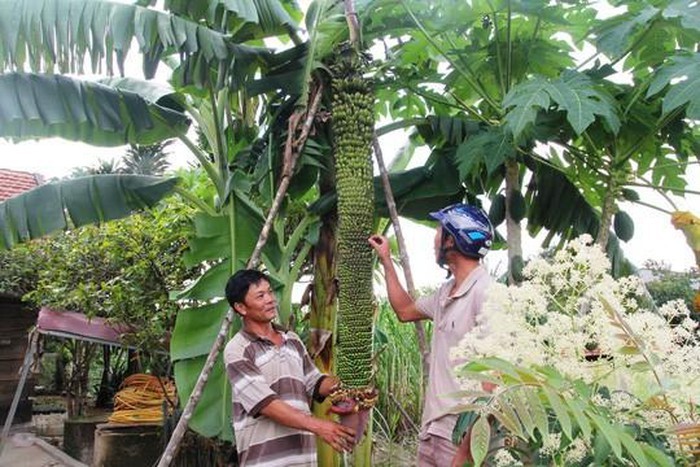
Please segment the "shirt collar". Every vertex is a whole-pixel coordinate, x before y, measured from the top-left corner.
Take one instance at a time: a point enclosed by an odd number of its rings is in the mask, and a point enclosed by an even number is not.
[[[239,331],[250,341],[257,341],[270,342],[270,340],[265,337],[260,336],[254,333],[248,331],[243,328]],[[287,334],[288,330],[280,324],[273,322],[272,325],[273,329],[281,334],[283,341],[287,341]]]
[[[460,285],[454,294],[446,296],[449,299],[454,299],[459,298],[467,294],[471,289],[477,280],[479,280],[484,274],[488,274],[484,266],[480,265],[474,269]],[[448,295],[451,287],[447,289]],[[454,277],[451,282],[454,283]]]

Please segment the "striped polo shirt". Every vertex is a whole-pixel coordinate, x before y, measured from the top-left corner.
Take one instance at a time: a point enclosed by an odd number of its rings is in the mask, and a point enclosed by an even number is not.
[[[324,375],[316,368],[299,337],[294,333],[275,326],[282,336],[282,344],[278,347],[268,339],[241,330],[229,341],[224,351],[224,361],[232,390],[232,417],[240,466],[272,467],[289,466],[317,466],[315,435],[309,432],[284,426],[261,414],[261,410],[276,398],[305,413],[310,413],[310,403]]]

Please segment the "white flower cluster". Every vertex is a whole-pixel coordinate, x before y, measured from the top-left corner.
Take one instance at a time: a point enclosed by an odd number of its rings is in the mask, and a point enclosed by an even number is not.
[[[616,280],[609,274],[610,263],[601,248],[592,243],[590,236],[581,236],[550,257],[532,260],[524,270],[526,281],[519,286],[493,285],[474,328],[453,351],[453,358],[471,360],[487,357],[499,357],[519,366],[548,365],[572,379],[582,378],[587,383],[602,383],[614,391],[632,395],[611,402],[611,409],[619,413],[621,419],[637,405],[638,410],[651,397],[662,393],[671,404],[675,416],[681,418],[691,405],[700,403],[700,347],[697,340],[697,323],[689,318],[689,312],[681,300],[667,303],[660,310],[652,311],[644,308],[646,292],[639,278],[629,277]],[[464,381],[465,388],[471,388],[470,382]]]
[[[494,455],[491,461],[494,466],[501,467],[518,467],[523,466],[523,463],[516,459],[508,450],[504,449],[499,449]]]
[[[572,441],[564,455],[565,465],[572,465],[581,462],[586,456],[590,449],[590,444],[585,438],[577,437]]]

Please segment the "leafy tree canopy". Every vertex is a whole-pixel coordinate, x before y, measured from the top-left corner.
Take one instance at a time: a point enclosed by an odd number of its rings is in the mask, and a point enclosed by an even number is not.
[[[190,232],[191,209],[175,198],[170,198],[163,206],[98,226],[87,226],[21,245],[11,250],[0,251],[0,262],[3,266],[0,276],[0,286],[4,291],[24,295],[24,299],[38,306],[47,306],[55,309],[77,311],[93,316],[106,317],[115,322],[128,324],[132,330],[125,336],[127,341],[147,351],[167,350],[167,342],[180,306],[169,298],[169,291],[180,288],[188,280],[196,276],[198,269],[184,265],[182,258],[187,236]]]

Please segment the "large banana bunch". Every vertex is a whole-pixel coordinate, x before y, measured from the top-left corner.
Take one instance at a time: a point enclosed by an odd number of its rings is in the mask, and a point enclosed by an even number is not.
[[[372,251],[367,241],[372,232],[374,211],[373,167],[371,157],[371,145],[374,127],[373,96],[370,81],[362,76],[362,59],[355,52],[346,52],[332,69],[334,73],[332,84],[332,125],[334,137],[336,175],[338,199],[338,275],[339,287],[336,349],[337,353],[337,374],[347,387],[358,388],[369,386],[372,370],[372,331],[374,307],[374,298],[372,284]]]

